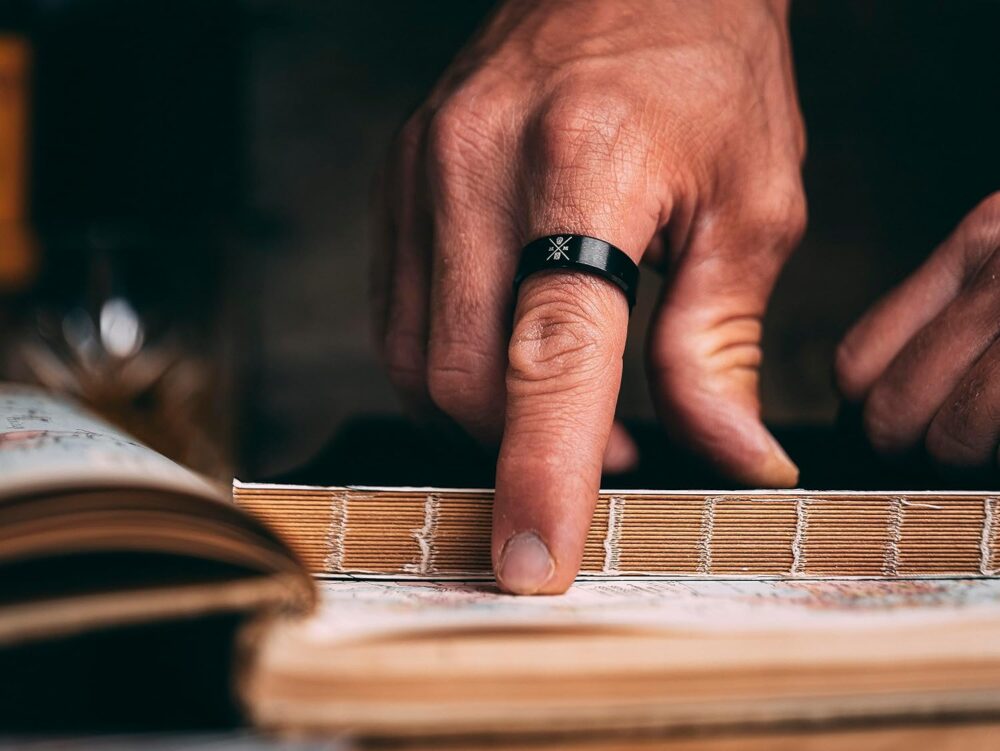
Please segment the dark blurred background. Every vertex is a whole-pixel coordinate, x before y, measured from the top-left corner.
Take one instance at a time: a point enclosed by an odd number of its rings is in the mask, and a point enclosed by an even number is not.
[[[397,405],[369,347],[366,294],[367,208],[371,178],[397,128],[493,4],[479,0],[435,2],[295,0],[0,0],[0,31],[30,64],[30,74],[0,71],[0,97],[26,92],[30,105],[23,207],[0,212],[0,328],[8,376],[36,378],[83,394],[129,423],[130,410],[147,410],[166,449],[213,472],[232,463],[247,478],[281,473],[310,459],[353,416],[397,412]],[[809,151],[805,174],[810,207],[809,233],[778,284],[767,322],[763,390],[766,419],[775,423],[829,423],[838,408],[830,374],[833,348],[849,323],[883,292],[916,266],[976,202],[1000,187],[996,29],[1000,28],[1000,3],[984,1],[806,0],[793,3],[792,28],[800,97],[808,127]],[[641,363],[641,337],[655,285],[648,272],[627,359],[620,412],[631,419],[652,416]],[[112,368],[97,350],[118,352]]]

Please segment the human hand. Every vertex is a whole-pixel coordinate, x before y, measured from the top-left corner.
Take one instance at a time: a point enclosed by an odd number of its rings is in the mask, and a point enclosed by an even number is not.
[[[836,370],[839,388],[847,400],[862,404],[864,429],[875,451],[888,455],[902,455],[921,448],[940,467],[965,470],[996,468],[1000,433],[1000,345],[1000,207],[1000,191],[980,203],[913,274],[871,308],[844,338],[837,351]]]
[[[506,2],[456,61],[420,110],[404,126],[387,171],[380,227],[387,228],[373,267],[376,336],[389,376],[412,410],[423,415],[443,413],[484,444],[499,445],[492,555],[500,586],[514,593],[558,593],[569,587],[578,569],[599,486],[602,464],[626,464],[631,449],[626,432],[613,422],[629,313],[622,291],[597,276],[556,272],[537,273],[523,281],[515,307],[511,285],[522,246],[537,237],[559,233],[600,237],[667,274],[662,295],[648,334],[648,376],[660,419],[670,433],[747,485],[790,486],[798,471],[760,422],[757,390],[762,316],[776,276],[805,226],[805,207],[800,175],[804,136],[793,83],[784,1],[529,1]]]

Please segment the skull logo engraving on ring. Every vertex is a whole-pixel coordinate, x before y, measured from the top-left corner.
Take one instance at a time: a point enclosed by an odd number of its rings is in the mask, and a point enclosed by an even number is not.
[[[546,259],[547,261],[570,260],[566,251],[569,242],[573,236],[567,236],[565,237],[559,236],[554,238],[549,238],[550,248],[550,252]]]

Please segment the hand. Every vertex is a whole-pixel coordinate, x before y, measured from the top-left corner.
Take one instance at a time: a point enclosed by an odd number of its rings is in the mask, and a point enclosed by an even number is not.
[[[847,400],[862,403],[865,430],[873,447],[882,454],[899,455],[923,447],[931,460],[946,468],[985,469],[997,465],[1000,436],[1000,261],[1000,191],[978,205],[914,274],[881,300],[848,333],[837,351],[836,368],[839,387]]]
[[[668,274],[648,336],[648,374],[659,415],[669,432],[748,485],[787,486],[797,482],[797,470],[760,422],[757,390],[762,316],[776,276],[804,228],[805,210],[800,171],[805,139],[796,102],[783,1],[552,1],[505,3],[463,53],[402,132],[385,178],[384,237],[374,270],[376,335],[390,377],[412,410],[425,415],[441,411],[484,444],[499,444],[492,554],[499,584],[514,593],[557,593],[567,589],[577,573],[600,482],[602,459],[620,464],[630,451],[626,432],[613,424],[628,318],[626,299],[615,286],[590,274],[535,273],[523,283],[514,311],[511,284],[521,247],[538,236],[563,233],[598,236]]]

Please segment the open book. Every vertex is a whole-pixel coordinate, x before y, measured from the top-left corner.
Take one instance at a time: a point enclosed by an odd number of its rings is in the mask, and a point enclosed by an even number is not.
[[[599,730],[729,727],[804,721],[840,722],[855,719],[1000,715],[1000,582],[971,565],[975,578],[816,580],[800,569],[795,577],[723,579],[715,566],[723,548],[712,547],[712,578],[597,576],[581,581],[564,597],[519,599],[500,595],[489,581],[468,582],[347,577],[314,582],[307,570],[308,546],[299,539],[300,555],[265,524],[230,501],[228,488],[214,487],[76,407],[26,387],[0,386],[0,721],[7,727],[100,722],[99,727],[176,722],[180,706],[195,713],[223,697],[244,720],[278,730],[333,731],[383,737],[573,732]],[[420,519],[423,506],[405,492],[382,494],[381,505],[398,504],[400,519]],[[939,534],[967,535],[965,511],[942,520]],[[298,521],[328,530],[329,516],[303,505]],[[411,554],[386,535],[385,555],[392,567]],[[899,537],[900,565],[926,548],[906,546]],[[982,513],[992,513],[987,497],[962,497]],[[363,525],[366,506],[351,507],[351,521]],[[780,496],[794,518],[798,495]],[[726,501],[716,501],[714,523],[719,525]],[[885,524],[884,501],[871,518]],[[933,524],[912,540],[933,539]],[[696,518],[704,518],[705,501],[696,499]],[[641,496],[626,501],[641,510]]]

